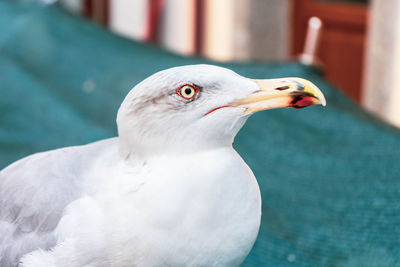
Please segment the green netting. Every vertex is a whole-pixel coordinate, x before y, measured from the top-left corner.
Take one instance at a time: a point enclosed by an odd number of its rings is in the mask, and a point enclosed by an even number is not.
[[[314,81],[325,93],[328,104],[326,108],[315,106],[302,110],[276,110],[259,113],[251,117],[236,139],[235,147],[255,173],[261,188],[263,200],[262,228],[254,248],[244,264],[246,266],[400,266],[400,132],[371,117],[326,82],[318,71],[293,63],[272,64],[223,64],[245,76],[263,78],[290,76],[300,76]],[[57,6],[41,6],[33,4],[1,0],[0,5],[0,169],[19,158],[35,152],[66,146],[82,144],[116,135],[115,119],[117,108],[126,94],[135,84],[156,71],[174,66],[208,61],[202,59],[181,57],[151,46],[141,44],[115,36],[104,29],[69,14]]]

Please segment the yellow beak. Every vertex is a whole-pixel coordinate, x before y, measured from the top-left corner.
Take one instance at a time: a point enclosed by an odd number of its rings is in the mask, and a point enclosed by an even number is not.
[[[307,80],[300,78],[291,78],[271,79],[260,79],[252,80],[259,86],[259,90],[244,98],[235,101],[228,106],[235,107],[246,108],[245,114],[251,114],[263,110],[286,107],[295,108],[301,108],[317,104],[326,105],[326,101],[324,96],[320,90],[314,84]]]

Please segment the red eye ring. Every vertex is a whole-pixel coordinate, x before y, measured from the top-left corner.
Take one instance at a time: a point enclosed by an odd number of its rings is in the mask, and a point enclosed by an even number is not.
[[[193,99],[199,92],[199,90],[195,85],[191,84],[183,84],[176,90],[176,94],[184,99],[189,100]]]

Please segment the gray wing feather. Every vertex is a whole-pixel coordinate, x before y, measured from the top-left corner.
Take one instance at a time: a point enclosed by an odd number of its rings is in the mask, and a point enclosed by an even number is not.
[[[84,146],[70,147],[34,154],[18,161],[0,171],[0,266],[16,266],[20,257],[29,252],[40,248],[45,250],[53,247],[56,243],[54,232],[66,206],[83,195],[84,185],[84,171],[92,164],[93,160],[100,151],[114,145],[116,139],[109,139]]]

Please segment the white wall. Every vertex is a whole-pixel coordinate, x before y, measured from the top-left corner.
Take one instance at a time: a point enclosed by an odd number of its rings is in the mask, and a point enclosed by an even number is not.
[[[287,60],[289,56],[290,14],[290,0],[206,0],[206,21],[205,48],[206,56],[218,60],[247,60],[270,61]]]
[[[162,46],[171,51],[187,55],[194,53],[195,45],[194,33],[195,27],[195,0],[167,0],[162,14],[160,40]]]
[[[384,119],[400,127],[400,15],[400,1],[396,0],[372,0],[370,28],[367,47],[367,58],[365,74],[363,103],[365,107]]]
[[[130,38],[141,40],[145,38],[146,30],[147,2],[147,0],[110,0],[110,28],[114,31],[120,34]]]
[[[290,13],[290,0],[239,0],[248,4],[248,8],[239,8],[236,17],[240,17],[239,12],[247,12],[247,18],[242,21],[244,22],[236,21],[235,36],[238,34],[237,29],[238,29],[237,24],[242,23],[246,23],[248,32],[247,35],[246,45],[243,47],[248,49],[248,59],[262,61],[278,61],[287,60],[289,56],[291,20]],[[236,39],[235,46],[235,54],[237,54],[237,46],[238,44]]]
[[[233,59],[234,55],[233,47],[234,47],[233,41],[234,23],[234,13],[235,1],[231,0],[205,0],[205,3],[204,38],[203,42],[204,46],[204,53],[206,57],[221,61],[225,61]]]

